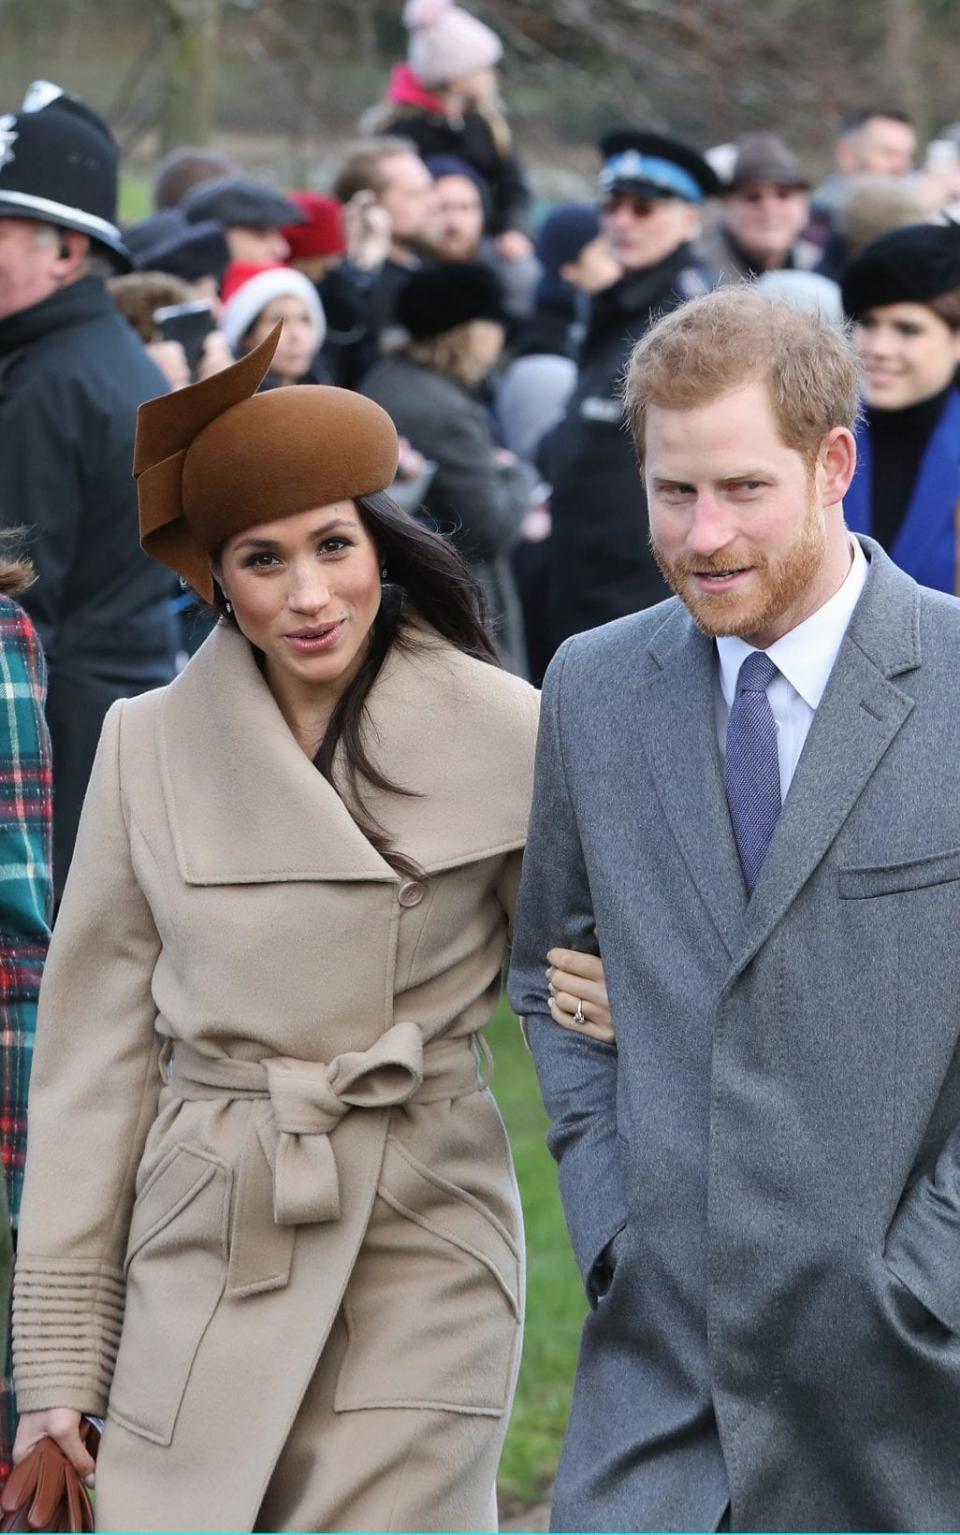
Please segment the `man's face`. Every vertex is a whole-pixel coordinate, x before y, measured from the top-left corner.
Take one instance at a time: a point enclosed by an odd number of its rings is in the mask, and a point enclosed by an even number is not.
[[[59,256],[57,240],[51,226],[17,218],[0,218],[0,320],[47,299],[61,285],[56,272]]]
[[[226,230],[231,262],[268,265],[283,263],[289,254],[289,245],[280,228],[263,229],[246,226],[229,226]]]
[[[415,247],[427,241],[433,210],[435,194],[433,179],[423,161],[414,152],[391,155],[384,167],[386,182],[378,201],[390,216],[394,242],[402,247]]]
[[[907,176],[913,168],[916,148],[916,136],[912,126],[890,118],[878,116],[868,119],[861,127],[840,140],[837,146],[837,163],[845,175],[867,174],[894,177]]]
[[[726,196],[723,203],[723,223],[739,247],[762,269],[778,269],[786,263],[793,245],[807,224],[809,215],[809,199],[804,189],[768,182],[757,182],[742,187]]]
[[[601,211],[601,226],[615,261],[627,272],[643,270],[664,260],[695,234],[699,227],[699,214],[694,206],[679,198],[649,197],[616,188],[607,198]]]
[[[783,443],[765,380],[756,380],[704,404],[683,411],[649,406],[646,426],[645,471],[652,548],[664,577],[685,603],[699,628],[708,635],[738,635],[757,645],[768,646],[815,611],[836,589],[834,573],[843,563],[846,540],[841,504],[825,506],[818,476],[799,453]]]
[[[484,212],[480,191],[474,182],[466,176],[449,175],[438,178],[435,184],[435,196],[430,241],[431,247],[447,261],[465,261],[473,259],[479,246],[484,227]]]

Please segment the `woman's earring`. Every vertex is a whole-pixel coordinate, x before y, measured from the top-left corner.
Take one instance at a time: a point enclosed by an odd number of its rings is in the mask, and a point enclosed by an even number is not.
[[[228,616],[233,614],[233,608],[231,602],[227,599],[225,599],[225,610]]]
[[[384,581],[388,580],[388,569],[385,563],[381,565],[380,572],[381,580]]]

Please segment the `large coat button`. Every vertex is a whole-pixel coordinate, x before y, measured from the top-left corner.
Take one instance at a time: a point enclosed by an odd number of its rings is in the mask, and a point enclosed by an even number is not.
[[[423,900],[425,893],[424,883],[410,879],[401,885],[397,897],[400,905],[404,907],[413,907],[417,905]]]

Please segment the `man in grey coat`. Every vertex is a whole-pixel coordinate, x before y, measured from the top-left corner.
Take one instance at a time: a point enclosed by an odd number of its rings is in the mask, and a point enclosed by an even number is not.
[[[690,302],[654,327],[633,352],[626,400],[645,474],[653,549],[676,598],[565,643],[546,676],[535,798],[516,928],[511,994],[536,1058],[571,1238],[591,1301],[554,1505],[556,1530],[890,1530],[960,1528],[960,798],[953,771],[959,749],[960,604],[899,573],[876,544],[846,532],[841,501],[855,469],[856,362],[845,338],[818,319],[746,289],[729,289]],[[592,948],[601,940],[617,1046],[554,1025],[544,956],[559,932],[569,948]]]

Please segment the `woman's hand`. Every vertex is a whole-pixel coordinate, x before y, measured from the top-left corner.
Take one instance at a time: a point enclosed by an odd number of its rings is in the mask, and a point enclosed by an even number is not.
[[[83,1479],[92,1486],[96,1463],[84,1444],[80,1432],[82,1416],[78,1411],[66,1408],[53,1408],[46,1410],[27,1412],[20,1416],[13,1452],[14,1465],[19,1463],[39,1440],[45,1437],[53,1439]]]
[[[507,230],[496,237],[495,244],[498,252],[505,261],[512,262],[526,260],[532,257],[534,253],[534,247],[532,242],[526,234],[517,230]]]
[[[575,1032],[583,1033],[606,1043],[615,1043],[615,1039],[601,958],[587,953],[556,948],[548,953],[549,967],[547,973],[550,996],[549,1004],[551,1016],[557,1023]],[[579,1007],[585,1020],[582,1024],[573,1021]]]
[[[146,344],[146,351],[164,375],[171,389],[175,391],[187,386],[191,383],[190,369],[183,346],[179,341],[159,339]]]

